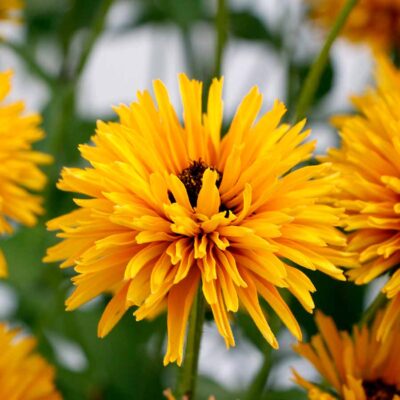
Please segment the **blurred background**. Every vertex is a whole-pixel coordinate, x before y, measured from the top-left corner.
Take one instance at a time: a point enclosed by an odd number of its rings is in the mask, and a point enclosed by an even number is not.
[[[12,99],[24,99],[28,111],[41,113],[47,137],[37,147],[55,156],[55,163],[46,170],[50,180],[45,193],[47,213],[33,229],[19,227],[14,235],[3,239],[1,244],[9,264],[10,279],[0,283],[0,318],[37,336],[41,353],[57,367],[57,384],[65,399],[163,399],[162,390],[174,386],[177,369],[173,364],[164,369],[162,363],[165,341],[165,316],[150,322],[136,323],[130,312],[105,339],[97,339],[97,323],[107,299],[102,297],[72,313],[64,311],[64,301],[72,289],[68,271],[60,271],[57,265],[44,265],[41,260],[47,247],[55,242],[54,235],[45,231],[44,222],[73,208],[71,197],[55,188],[61,167],[80,165],[77,144],[89,141],[97,119],[110,120],[115,118],[111,106],[134,101],[137,90],[151,88],[152,79],[161,78],[169,89],[173,102],[180,111],[177,74],[182,71],[194,78],[209,81],[214,72],[216,39],[215,18],[217,3],[210,0],[27,0],[22,23],[18,25],[4,23],[0,28],[0,69],[14,69]],[[324,34],[307,19],[307,7],[302,0],[230,0],[227,4],[226,45],[223,53],[222,72],[224,76],[225,122],[229,123],[240,100],[253,85],[258,85],[264,96],[264,110],[268,109],[276,97],[284,100],[288,107],[289,121],[302,82],[323,41]],[[200,361],[199,399],[214,394],[218,400],[239,398],[262,364],[265,342],[245,315],[239,315],[233,325],[238,347],[227,351],[212,322],[207,322],[203,337]],[[351,111],[350,95],[362,92],[372,80],[372,58],[368,48],[339,39],[336,43],[313,104],[313,111],[308,123],[318,141],[317,153],[337,143],[337,136],[329,124],[331,114]],[[361,288],[333,281],[316,273],[310,273],[320,290],[315,297],[317,307],[334,316],[341,329],[349,328],[380,288]],[[285,329],[278,334],[282,350],[273,353],[274,365],[267,383],[269,390],[264,399],[306,398],[292,383],[290,366],[294,366],[307,377],[312,377],[313,371],[291,351],[292,338]],[[307,337],[316,330],[311,319],[293,299],[292,304]]]

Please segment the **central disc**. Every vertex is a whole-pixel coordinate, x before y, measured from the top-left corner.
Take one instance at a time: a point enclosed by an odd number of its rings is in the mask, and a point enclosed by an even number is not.
[[[197,199],[202,186],[202,180],[204,172],[209,168],[215,171],[215,168],[209,166],[205,163],[200,160],[198,161],[193,161],[190,166],[181,171],[178,177],[184,185],[187,191],[190,203],[192,207],[196,207],[197,203]],[[219,176],[217,182],[217,188],[221,181],[221,175],[218,171]]]

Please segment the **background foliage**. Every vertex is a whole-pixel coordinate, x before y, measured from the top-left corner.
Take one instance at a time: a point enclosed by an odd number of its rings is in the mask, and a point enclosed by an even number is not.
[[[7,318],[13,323],[22,324],[38,338],[40,351],[57,369],[57,384],[67,400],[88,399],[92,400],[121,399],[162,399],[162,389],[174,385],[177,368],[173,366],[162,367],[162,359],[166,320],[163,316],[154,321],[136,323],[130,312],[106,339],[97,339],[97,322],[108,299],[101,298],[78,311],[64,312],[64,301],[71,290],[70,273],[59,269],[57,265],[44,265],[41,260],[47,247],[55,241],[52,233],[46,232],[43,222],[72,208],[71,197],[55,188],[61,167],[77,165],[79,161],[78,144],[88,141],[95,128],[95,120],[84,119],[77,112],[76,91],[97,41],[105,29],[111,30],[116,37],[144,26],[173,26],[179,32],[185,52],[187,72],[196,78],[208,81],[214,72],[214,51],[206,53],[194,45],[194,28],[200,24],[214,35],[216,3],[206,0],[138,0],[124,1],[134,10],[132,19],[117,27],[108,28],[106,16],[113,4],[113,0],[27,0],[24,18],[26,33],[23,40],[3,41],[0,51],[12,51],[22,60],[30,75],[45,84],[51,94],[47,103],[41,111],[47,138],[38,147],[55,156],[55,163],[46,169],[50,180],[45,195],[47,212],[35,229],[19,228],[16,234],[3,240],[2,245],[10,266],[10,279],[1,284],[16,292],[16,307]],[[234,37],[247,44],[261,44],[285,58],[287,71],[286,101],[289,109],[293,109],[295,99],[313,58],[313,53],[306,57],[296,58],[289,45],[284,27],[274,28],[249,9],[229,6],[222,34],[228,41]],[[319,289],[315,296],[316,306],[334,317],[340,328],[347,328],[359,319],[364,303],[364,289],[332,280],[318,273],[312,273],[314,283]],[[233,392],[208,377],[202,377],[199,383],[199,397],[203,399],[209,394],[215,394],[218,400],[239,398],[242,394]],[[246,315],[239,315],[236,327],[260,352],[266,352],[266,344]],[[332,88],[336,72],[331,62],[326,69],[313,105],[316,111]],[[282,391],[271,378],[267,383],[269,390],[264,399],[303,399],[305,395],[296,389]],[[316,330],[312,320],[293,299],[292,306],[306,334],[311,334]],[[50,69],[39,55],[43,43],[54,48],[57,57]],[[286,355],[276,352],[271,356],[279,364]],[[109,115],[98,115],[99,119],[114,118]],[[64,358],[75,357],[72,364]],[[1,63],[2,70],[8,66]]]

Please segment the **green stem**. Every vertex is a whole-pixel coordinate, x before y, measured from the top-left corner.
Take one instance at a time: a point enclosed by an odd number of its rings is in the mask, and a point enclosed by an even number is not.
[[[0,40],[0,44],[5,47],[13,51],[20,59],[24,61],[29,70],[50,87],[54,87],[55,80],[49,73],[45,71],[39,63],[35,59],[31,53],[30,49],[27,46],[11,42],[10,41]]]
[[[260,369],[254,379],[250,385],[248,390],[246,394],[245,400],[249,400],[260,399],[264,391],[268,378],[272,363],[272,357],[271,350],[272,349],[269,345],[264,352],[264,356],[263,363]]]
[[[326,66],[328,60],[331,47],[344,25],[353,8],[356,4],[358,0],[347,0],[347,1],[337,17],[331,30],[322,48],[320,53],[311,68],[308,74],[300,94],[296,110],[296,121],[304,118],[313,99],[323,72]]]
[[[52,135],[48,135],[47,144],[50,153],[54,155],[55,160],[49,172],[50,182],[53,183],[48,185],[47,199],[48,211],[50,216],[54,215],[57,211],[53,207],[59,207],[59,193],[54,184],[58,176],[60,169],[63,165],[69,164],[76,153],[78,144],[81,142],[80,137],[74,130],[76,125],[74,127],[76,109],[76,87],[79,80],[93,49],[97,39],[103,30],[108,12],[113,4],[113,0],[102,0],[102,3],[91,25],[89,33],[77,63],[77,66],[70,74],[67,67],[69,64],[69,55],[68,51],[64,51],[64,58],[60,72],[57,80],[53,87],[53,101],[50,107],[50,111],[48,116],[46,130]]]
[[[103,30],[105,25],[107,14],[113,3],[113,0],[103,0],[98,12],[94,20],[88,37],[85,43],[79,60],[76,69],[74,76],[75,78],[79,78],[82,73],[91,53],[94,46],[99,36]]]
[[[388,301],[387,297],[381,291],[371,304],[364,312],[362,316],[359,324],[360,326],[367,325],[373,320],[376,314]]]
[[[215,52],[215,62],[214,77],[219,77],[222,71],[222,67],[223,53],[225,45],[227,41],[228,14],[225,2],[225,0],[218,0],[217,13],[215,21],[216,27],[216,32],[217,36]]]
[[[185,54],[188,70],[191,76],[197,78],[195,79],[200,79],[198,72],[198,70],[196,64],[196,59],[192,41],[190,29],[186,26],[185,27],[181,27],[181,34],[183,45],[185,52]]]
[[[204,320],[205,308],[205,301],[200,287],[195,298],[192,308],[189,322],[189,326],[183,366],[181,370],[178,385],[178,399],[185,396],[185,400],[195,400],[198,365],[200,345]]]
[[[57,134],[53,142],[53,154],[59,155],[65,152],[67,137],[70,133],[66,128],[68,124],[64,122],[71,120],[75,112],[75,97],[76,85],[82,73],[91,54],[97,39],[103,30],[108,12],[112,5],[114,0],[103,0],[95,17],[91,26],[90,32],[84,45],[74,73],[70,76],[64,76],[62,67],[57,88],[57,92],[61,93],[60,98],[60,108],[57,110],[60,115],[56,117],[56,126],[54,130]],[[68,64],[67,59],[65,59],[63,64]]]

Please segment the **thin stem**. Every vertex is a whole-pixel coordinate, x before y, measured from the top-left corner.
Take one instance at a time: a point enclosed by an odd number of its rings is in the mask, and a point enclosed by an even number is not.
[[[197,79],[201,78],[198,75],[198,70],[196,65],[196,61],[195,52],[194,52],[190,29],[186,26],[181,28],[181,34],[183,45],[185,52],[186,61],[187,65],[190,75]]]
[[[264,391],[268,378],[272,363],[272,356],[271,351],[272,351],[270,346],[267,346],[264,355],[263,363],[260,369],[254,379],[250,385],[248,390],[246,394],[245,400],[249,400],[260,399]]]
[[[317,90],[319,82],[328,60],[331,47],[344,25],[353,8],[356,4],[358,0],[347,0],[347,1],[337,17],[331,30],[317,58],[313,64],[308,74],[300,94],[296,110],[296,121],[304,118]]]
[[[53,100],[47,120],[46,130],[52,134],[48,136],[47,142],[48,148],[54,156],[55,160],[49,172],[51,182],[55,181],[62,165],[68,164],[75,155],[77,150],[77,146],[80,141],[79,136],[73,131],[74,127],[72,123],[76,120],[75,116],[76,100],[76,87],[83,71],[94,47],[96,40],[103,30],[108,12],[113,4],[113,0],[103,0],[91,25],[90,31],[75,69],[70,74],[67,67],[69,63],[68,51],[65,51],[63,63],[57,80],[53,87]],[[47,199],[48,211],[49,215],[54,215],[55,211],[53,206],[58,204],[57,200],[59,196],[58,191],[54,185],[48,185]]]
[[[190,400],[195,400],[198,365],[200,347],[205,311],[205,301],[201,289],[200,287],[195,298],[192,308],[189,322],[189,326],[183,366],[181,370],[178,386],[178,399],[186,395],[185,399]]]
[[[373,320],[376,314],[388,301],[387,297],[381,291],[371,304],[364,312],[360,320],[359,326],[367,325]]]
[[[10,41],[0,40],[0,44],[5,47],[11,50],[23,60],[28,68],[40,79],[50,87],[53,87],[55,83],[55,78],[51,76],[48,72],[45,71],[39,63],[35,60],[28,47],[20,44],[14,43]]]
[[[225,0],[218,0],[217,13],[215,21],[216,27],[216,32],[217,36],[215,52],[215,62],[214,77],[220,77],[222,70],[222,64],[224,48],[227,41],[228,16]]]
[[[76,69],[74,76],[77,78],[80,76],[88,60],[92,50],[99,36],[103,30],[105,25],[106,18],[109,10],[113,4],[113,0],[103,0],[103,1],[94,20],[88,37],[85,43],[79,60]]]

